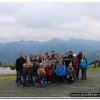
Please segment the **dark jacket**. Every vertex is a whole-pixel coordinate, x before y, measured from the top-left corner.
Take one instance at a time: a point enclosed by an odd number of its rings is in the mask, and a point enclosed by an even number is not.
[[[37,72],[37,69],[40,67],[35,63],[33,63],[33,69],[34,75],[35,75],[39,74]]]
[[[56,73],[56,65],[51,64],[51,74]]]
[[[77,57],[79,60],[79,64],[82,58],[82,54],[78,54]]]
[[[16,61],[15,65],[16,67],[16,71],[21,71],[23,67],[24,62],[25,64],[25,59],[23,58],[18,58]]]
[[[23,77],[27,76],[28,72],[27,68],[22,68],[22,76],[25,76]]]
[[[34,71],[33,67],[29,67],[27,68],[28,74],[28,75],[32,75],[30,76],[34,75]]]
[[[69,57],[65,56],[63,60],[64,63],[66,68],[69,66],[70,61]]]
[[[73,57],[73,55],[69,55],[68,58],[70,63],[72,61]]]
[[[40,57],[38,60],[38,63],[42,63],[42,59]]]

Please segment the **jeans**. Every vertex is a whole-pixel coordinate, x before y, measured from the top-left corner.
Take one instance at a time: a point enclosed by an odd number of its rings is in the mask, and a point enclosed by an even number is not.
[[[86,68],[81,68],[81,77],[82,79],[86,79]]]
[[[77,72],[76,76],[78,80],[79,77],[79,74],[80,66],[78,66]]]
[[[69,76],[68,81],[69,83],[73,83],[75,80],[75,78],[71,76]]]
[[[78,69],[75,69],[75,75],[77,75]]]
[[[43,77],[40,81],[40,86],[43,87],[45,86],[45,79]]]
[[[22,84],[20,83],[22,83],[21,76],[21,71],[16,71],[16,83]]]
[[[50,76],[46,76],[46,81],[47,83],[51,81],[51,77]]]
[[[51,83],[54,83],[55,85],[56,79],[56,73],[52,73],[51,78]]]
[[[58,81],[61,85],[63,82],[64,76],[58,76]]]
[[[23,75],[22,77],[23,81],[23,86],[27,86],[27,75]]]
[[[29,75],[28,78],[28,83],[29,87],[31,84],[33,87],[34,84],[33,75]]]

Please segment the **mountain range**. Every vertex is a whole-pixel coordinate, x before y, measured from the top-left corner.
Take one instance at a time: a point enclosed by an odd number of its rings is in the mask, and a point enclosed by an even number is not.
[[[79,39],[75,39],[73,38],[67,41],[59,39],[53,39],[48,41],[42,42],[36,41],[30,40],[32,41],[25,41],[23,40],[11,42],[0,43],[0,60],[2,64],[14,64],[16,60],[16,58],[18,58],[20,53],[22,52],[23,53],[26,55],[30,54],[31,52],[33,55],[36,54],[48,52],[51,52],[53,50],[56,52],[63,53],[67,51],[72,50],[73,52],[78,54],[79,50],[82,49],[84,53],[86,53],[88,58],[90,62],[95,60],[98,59],[98,55],[100,55],[100,41],[87,40]]]

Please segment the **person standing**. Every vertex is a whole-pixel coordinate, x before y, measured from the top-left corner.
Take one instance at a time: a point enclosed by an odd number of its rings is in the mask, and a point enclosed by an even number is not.
[[[58,80],[58,81],[60,84],[61,86],[64,81],[64,76],[66,73],[66,69],[61,60],[59,63],[59,66],[58,64],[56,68],[56,72]]]
[[[46,76],[46,84],[51,84],[51,69],[49,61],[47,62],[46,63],[46,68],[45,66]]]
[[[22,74],[21,76],[23,65],[26,61],[25,61],[23,53],[20,53],[20,57],[16,59],[15,68],[16,66],[16,84],[22,84],[22,78],[21,80]]]
[[[69,65],[70,61],[69,57],[69,53],[67,52],[66,51],[65,56],[63,60],[64,64],[66,68],[66,70]]]
[[[86,55],[84,54],[83,53],[82,58],[80,62],[81,74],[81,76],[82,80],[86,80],[87,78],[86,71],[88,66],[88,62],[86,58]]]
[[[27,73],[28,75],[27,68],[27,64],[25,63],[23,64],[22,73],[23,85],[23,87],[26,87],[27,85]]]
[[[71,63],[73,58],[73,52],[71,51],[69,51],[69,57],[68,55],[69,61],[69,63]]]
[[[83,53],[82,50],[80,50],[78,55],[77,56],[78,60],[79,58],[79,64],[76,77],[77,77],[77,80],[79,78],[79,74],[80,66],[80,62],[82,58]]]
[[[76,54],[74,54],[73,56],[73,60],[72,63],[73,61],[73,66],[75,70],[75,75],[77,75],[78,65],[79,67],[79,59],[78,59]]]
[[[52,61],[51,64],[51,83],[55,84],[56,80],[56,65],[54,61]]]

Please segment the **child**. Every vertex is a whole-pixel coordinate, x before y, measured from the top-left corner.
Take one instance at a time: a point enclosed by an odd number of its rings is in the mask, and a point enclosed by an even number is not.
[[[45,86],[45,69],[43,65],[41,63],[39,68],[38,68],[39,80],[40,86],[43,87]]]
[[[87,61],[85,53],[84,55],[83,53],[82,58],[80,62],[81,73],[81,77],[83,81],[85,79],[86,80],[87,79],[86,75],[86,71],[88,66],[88,62]]]
[[[38,81],[38,75],[37,70],[39,67],[39,66],[38,62],[33,62],[33,66],[34,78],[36,84]]]
[[[45,69],[46,73],[46,84],[50,84],[51,82],[50,83],[51,79],[51,72],[50,63],[47,61]]]
[[[69,67],[67,69],[67,79],[69,83],[73,83],[75,80],[76,79],[75,70],[73,67],[72,61],[69,65]]]
[[[32,64],[28,67],[27,71],[28,69],[28,76],[27,74],[28,78],[28,85],[30,88],[30,84],[32,87],[34,84],[34,79],[33,81],[34,75],[33,64]]]
[[[59,65],[58,64],[56,68],[56,72],[58,80],[58,81],[60,84],[61,85],[62,84],[64,80],[64,76],[66,71],[65,67],[62,63],[62,60],[61,62],[60,60]]]
[[[51,83],[55,84],[56,80],[56,66],[54,61],[52,61],[51,64]]]
[[[26,63],[23,64],[22,73],[23,85],[23,87],[27,86],[27,68]]]

